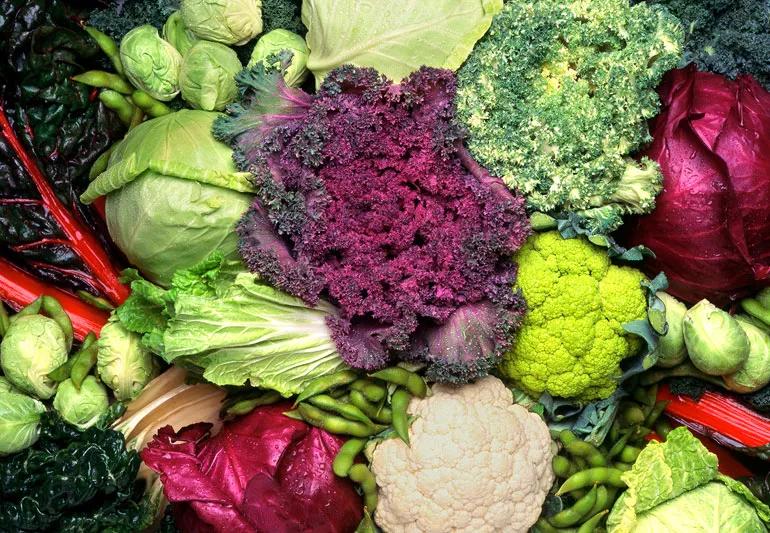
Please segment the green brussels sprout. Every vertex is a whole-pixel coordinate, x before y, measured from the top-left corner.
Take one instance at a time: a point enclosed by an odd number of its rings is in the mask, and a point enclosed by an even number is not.
[[[46,411],[45,406],[39,401],[22,394],[0,391],[0,456],[16,453],[32,445],[38,440],[40,416]]]
[[[0,393],[21,393],[8,379],[3,376],[0,376]]]
[[[109,406],[109,400],[106,389],[96,377],[88,375],[83,381],[79,390],[69,378],[60,384],[53,401],[53,407],[62,417],[67,422],[81,429],[85,429],[95,424],[107,410]]]
[[[735,316],[737,321],[747,336],[750,346],[749,354],[747,360],[735,373],[723,376],[723,380],[728,389],[738,393],[747,393],[754,392],[762,388],[770,382],[770,334],[766,329],[750,318],[742,316]]]
[[[180,85],[182,98],[194,108],[210,111],[221,111],[228,104],[235,100],[237,95],[237,87],[235,81],[235,75],[243,68],[236,53],[230,48],[222,44],[208,41],[199,41],[186,53],[180,72]]]
[[[170,43],[161,38],[156,28],[150,25],[144,25],[135,28],[125,35],[120,44],[120,56],[126,75],[133,85],[161,101],[171,101],[179,92],[179,73],[182,62],[182,56]]]
[[[38,314],[15,317],[0,345],[0,364],[6,378],[21,391],[41,399],[49,399],[55,394],[57,383],[47,377],[49,373],[67,361],[68,356],[67,341],[64,333],[55,320]]]
[[[172,45],[183,57],[194,44],[199,41],[197,36],[185,26],[180,11],[175,11],[169,16],[162,29],[162,37]]]
[[[157,369],[153,361],[152,354],[140,343],[140,336],[127,330],[115,317],[111,317],[107,324],[102,328],[98,342],[97,367],[97,373],[105,384],[113,390],[116,398],[121,401],[133,399],[156,374]]]
[[[683,323],[685,343],[691,360],[695,367],[706,374],[721,376],[736,372],[747,360],[750,348],[748,337],[737,321],[726,312],[714,306],[708,300],[703,299],[686,312]]]
[[[668,325],[668,330],[666,335],[660,337],[657,352],[658,357],[657,365],[666,368],[670,368],[678,365],[686,359],[687,355],[683,332],[683,321],[687,308],[683,303],[665,292],[658,292],[657,295],[663,302],[665,306],[666,321]]]
[[[252,52],[248,67],[252,67],[259,62],[265,64],[268,57],[279,53],[285,49],[293,54],[289,65],[284,73],[284,80],[289,87],[299,87],[308,75],[307,63],[310,51],[304,39],[299,35],[284,29],[276,29],[260,37]]]
[[[200,38],[225,44],[233,44],[240,45],[248,42],[262,31],[262,19],[261,0],[182,0],[180,9],[185,25]]]

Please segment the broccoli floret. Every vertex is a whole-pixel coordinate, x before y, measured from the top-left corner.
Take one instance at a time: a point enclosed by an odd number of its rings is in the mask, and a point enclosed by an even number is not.
[[[458,112],[470,130],[469,148],[474,156],[486,167],[527,196],[529,209],[547,212],[562,211],[579,212],[587,218],[600,217],[597,225],[608,230],[619,226],[623,215],[651,212],[662,181],[658,166],[650,161],[636,162],[628,156],[651,140],[646,121],[657,114],[659,103],[655,89],[665,72],[679,64],[684,33],[679,22],[663,8],[641,4],[630,8],[627,0],[589,0],[567,3],[557,0],[516,0],[508,2],[459,73]]]
[[[621,373],[620,364],[622,360],[639,352],[642,344],[640,339],[623,330],[623,324],[645,318],[646,308],[645,292],[639,283],[645,279],[642,273],[632,268],[612,265],[605,250],[590,244],[585,238],[563,239],[556,230],[531,237],[515,257],[519,267],[517,284],[527,301],[528,311],[511,349],[504,357],[499,370],[521,389],[536,397],[546,391],[553,396],[589,401],[610,396],[615,389]]]
[[[307,31],[301,20],[301,12],[302,0],[262,0],[263,28],[263,34],[276,29],[285,29],[304,36]]]
[[[179,0],[119,0],[110,3],[107,8],[96,10],[89,16],[88,24],[118,40],[135,27],[146,24],[152,25],[159,29],[162,27],[169,15],[179,7]]]
[[[734,78],[738,75],[746,73],[751,74],[765,87],[770,88],[770,63],[767,58],[770,47],[770,0],[653,0],[654,3],[663,5],[682,20],[686,31],[684,63],[694,62],[703,70],[715,72]]]

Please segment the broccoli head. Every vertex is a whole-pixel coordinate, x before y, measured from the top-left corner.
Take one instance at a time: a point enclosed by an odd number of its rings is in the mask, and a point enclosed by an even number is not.
[[[686,31],[685,50],[685,63],[695,62],[700,69],[718,73],[734,78],[740,74],[752,74],[765,88],[770,88],[770,64],[767,57],[770,49],[770,0],[654,0],[655,4],[666,6],[671,12],[682,20]]]
[[[620,361],[635,354],[643,347],[641,339],[625,331],[622,324],[646,318],[646,296],[640,284],[646,277],[634,268],[612,265],[605,250],[593,245],[583,238],[565,239],[553,231],[532,236],[516,255],[519,268],[517,284],[527,301],[528,311],[523,323],[515,338],[513,348],[506,353],[499,370],[518,386],[534,396],[547,392],[553,396],[587,401],[611,396],[621,374]]]
[[[631,7],[627,0],[583,0],[566,3],[559,0],[511,0],[495,18],[490,29],[458,73],[458,114],[470,130],[469,148],[478,161],[527,196],[529,209],[547,212],[563,211],[580,213],[599,230],[609,231],[622,223],[622,215],[651,212],[662,181],[659,167],[650,161],[635,162],[628,156],[651,140],[646,121],[657,114],[659,102],[655,89],[665,72],[679,64],[684,34],[680,22],[663,8],[642,4]]]

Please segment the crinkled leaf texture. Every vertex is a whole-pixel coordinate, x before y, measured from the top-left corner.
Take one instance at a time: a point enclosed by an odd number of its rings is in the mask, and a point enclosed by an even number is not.
[[[761,287],[770,285],[770,132],[770,94],[751,77],[743,76],[733,81],[716,74],[700,72],[692,66],[669,72],[659,90],[665,110],[653,123],[654,142],[645,154],[659,163],[664,175],[664,192],[658,197],[655,212],[627,223],[627,242],[648,246],[656,255],[645,263],[645,270],[651,274],[664,270],[669,280],[669,293],[691,304],[705,298],[720,306],[752,293]]]
[[[226,424],[216,436],[209,437],[210,424],[198,424],[184,428],[175,433],[169,426],[162,428],[142,453],[142,458],[149,467],[160,473],[166,496],[173,505],[177,523],[182,530],[190,533],[207,532],[237,533],[309,531],[335,533],[352,531],[362,518],[362,503],[350,481],[335,476],[330,466],[343,441],[322,430],[285,416],[290,404],[282,403],[258,408],[248,415]]]
[[[258,65],[239,74],[241,101],[228,109],[230,116],[215,122],[214,133],[233,146],[240,169],[251,171],[258,197],[239,225],[240,251],[248,268],[281,289],[312,303],[325,296],[339,308],[339,315],[327,320],[342,358],[351,366],[369,370],[385,366],[392,357],[431,363],[430,376],[441,381],[464,382],[487,373],[506,346],[523,313],[524,301],[512,290],[517,268],[510,258],[531,232],[522,199],[471,159],[462,145],[463,132],[456,122],[454,109],[455,79],[450,71],[424,67],[396,85],[372,69],[347,66],[331,71],[315,96],[286,86],[280,74]]]
[[[489,29],[493,16],[502,10],[503,0],[435,0],[429,3],[419,0],[391,0],[384,2],[369,0],[345,0],[334,2],[318,0],[303,0],[302,20],[308,29],[307,40],[311,52],[307,66],[314,72],[318,85],[329,71],[345,64],[374,68],[389,78],[398,81],[423,66],[435,67],[456,70],[467,58],[476,43]]]
[[[224,260],[221,254],[215,254],[192,269],[177,271],[172,281],[171,289],[165,290],[142,279],[132,282],[132,296],[117,310],[118,316],[128,330],[143,334],[143,343],[170,363],[202,369],[204,378],[218,385],[245,385],[274,389],[285,396],[297,393],[312,379],[335,372],[345,367],[332,340],[326,319],[336,315],[336,310],[329,304],[320,300],[313,308],[300,299],[259,281],[254,275],[244,271],[239,262]]]

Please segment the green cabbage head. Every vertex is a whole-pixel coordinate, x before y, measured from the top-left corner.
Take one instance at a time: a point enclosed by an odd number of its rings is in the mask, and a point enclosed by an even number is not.
[[[184,57],[187,52],[195,43],[199,41],[198,37],[186,27],[182,18],[180,11],[175,11],[169,16],[162,29],[162,37],[173,46]]]
[[[292,52],[292,58],[284,73],[284,80],[288,86],[297,87],[301,85],[309,73],[307,66],[310,51],[304,39],[299,35],[284,29],[276,29],[260,37],[252,52],[248,66],[251,67],[260,62],[265,64],[268,57],[279,53],[284,50]]]
[[[46,411],[45,406],[39,401],[24,395],[10,392],[0,391],[0,456],[16,453],[32,445],[38,440],[40,416]]]
[[[83,381],[79,390],[70,378],[60,383],[52,405],[65,421],[81,429],[85,429],[95,424],[107,410],[109,406],[109,400],[106,389],[96,377],[88,375]]]
[[[140,336],[127,330],[114,316],[102,329],[98,340],[97,371],[103,382],[113,390],[116,398],[121,401],[134,399],[148,382],[156,376],[156,369],[151,352],[141,344]]]
[[[16,316],[0,343],[0,364],[4,375],[12,385],[23,392],[44,400],[52,397],[56,390],[56,383],[47,375],[68,360],[68,347],[64,332],[55,320],[39,314]]]
[[[194,108],[209,111],[223,111],[226,105],[234,101],[237,95],[235,75],[243,68],[234,50],[222,44],[208,41],[199,41],[189,49],[184,58],[180,74],[180,83],[182,98]]]
[[[171,101],[179,92],[179,73],[182,62],[182,56],[173,45],[161,38],[156,28],[150,25],[144,25],[135,28],[124,36],[120,45],[120,56],[126,75],[135,87],[143,90],[155,98],[162,101]]]
[[[231,148],[214,139],[210,128],[218,114],[199,110],[183,110],[141,123],[134,129],[113,149],[107,170],[96,178],[80,198],[87,204],[106,194],[106,217],[109,232],[114,241],[132,263],[140,269],[146,277],[167,287],[175,270],[191,267],[218,250],[229,256],[236,257],[237,237],[233,229],[251,201],[252,186],[248,180],[248,173],[235,171]]]
[[[244,44],[262,32],[262,0],[182,0],[180,9],[185,25],[200,38],[225,44]]]

